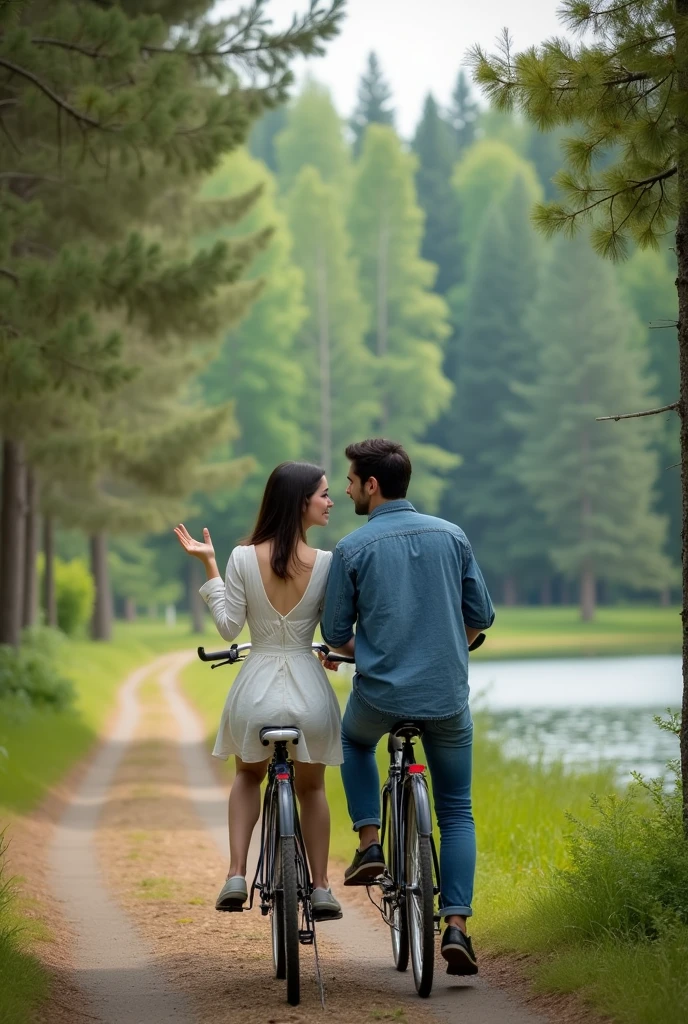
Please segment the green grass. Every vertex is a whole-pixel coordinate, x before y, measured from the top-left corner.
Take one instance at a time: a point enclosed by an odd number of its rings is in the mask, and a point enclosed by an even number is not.
[[[498,607],[495,625],[489,630],[487,643],[473,656],[481,660],[512,658],[660,654],[681,653],[681,621],[679,607],[664,608],[648,606],[599,607],[593,622],[582,623],[577,607],[538,607],[512,608]]]
[[[173,630],[162,623],[143,621],[139,623],[116,625],[112,643],[96,643],[85,640],[65,640],[59,651],[59,668],[74,683],[77,693],[75,708],[62,712],[26,710],[0,704],[0,746],[7,750],[8,756],[0,761],[0,816],[26,812],[38,804],[48,788],[59,782],[69,769],[89,752],[113,709],[118,686],[129,672],[167,651],[197,645],[197,638],[189,634],[188,623],[180,622]],[[201,641],[208,643],[213,635],[209,629]]]

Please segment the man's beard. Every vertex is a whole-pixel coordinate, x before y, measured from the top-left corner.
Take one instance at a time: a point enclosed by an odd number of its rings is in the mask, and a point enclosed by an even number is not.
[[[367,516],[369,513],[370,498],[366,499],[368,500],[354,501],[355,514],[361,516]]]

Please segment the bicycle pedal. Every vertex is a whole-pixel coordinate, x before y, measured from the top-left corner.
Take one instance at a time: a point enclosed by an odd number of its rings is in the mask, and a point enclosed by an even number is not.
[[[222,912],[229,913],[242,913],[245,907],[242,906],[226,906],[221,908]]]
[[[312,945],[314,936],[312,931],[300,930],[299,933],[299,942],[304,945]]]

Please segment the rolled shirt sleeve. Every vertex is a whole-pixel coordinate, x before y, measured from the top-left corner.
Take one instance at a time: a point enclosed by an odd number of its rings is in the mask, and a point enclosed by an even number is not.
[[[469,544],[465,553],[465,565],[462,583],[462,614],[465,625],[473,629],[484,630],[492,626],[495,616],[494,609],[483,577]]]
[[[244,581],[242,572],[243,560],[243,549],[239,547],[232,551],[228,562],[224,584],[219,576],[209,580],[200,588],[199,593],[209,608],[218,631],[225,641],[233,641],[239,635],[246,621],[246,598]]]
[[[331,647],[337,648],[347,643],[353,635],[357,614],[355,587],[350,573],[347,568],[342,552],[337,546],[334,553],[326,589],[321,621],[321,634],[326,643]]]

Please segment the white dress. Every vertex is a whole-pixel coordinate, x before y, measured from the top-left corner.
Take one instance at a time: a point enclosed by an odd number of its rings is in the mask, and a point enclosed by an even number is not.
[[[286,616],[277,612],[268,599],[262,579],[254,546],[240,546],[233,549],[228,563],[225,582],[218,577],[205,583],[199,591],[212,613],[218,631],[225,640],[232,641],[238,636],[247,620],[253,646],[227,696],[213,753],[217,758],[226,759],[233,754],[248,762],[263,761],[268,752],[258,738],[263,726],[296,726],[303,732],[299,744],[290,748],[290,756],[299,761],[337,765],[342,763],[339,704],[322,666],[310,647],[319,620],[332,557],[331,553],[318,550],[309,583],[299,603]]]

